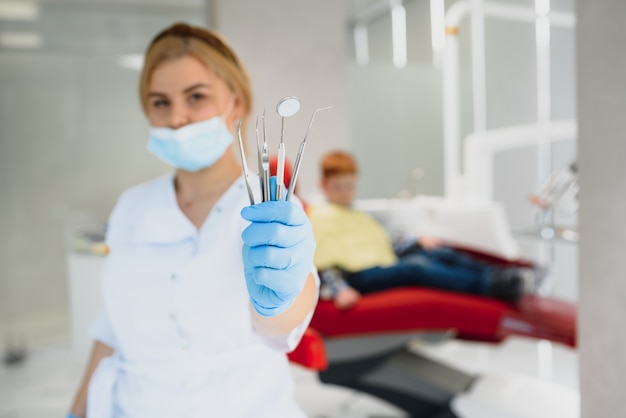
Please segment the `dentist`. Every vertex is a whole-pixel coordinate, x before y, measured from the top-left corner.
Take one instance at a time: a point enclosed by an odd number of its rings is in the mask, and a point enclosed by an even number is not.
[[[295,348],[309,322],[317,300],[319,283],[313,266],[314,242],[311,226],[299,204],[285,201],[270,201],[250,206],[240,163],[234,149],[233,134],[240,119],[247,120],[253,103],[248,74],[231,48],[216,32],[178,23],[157,34],[146,52],[139,90],[143,108],[151,126],[148,150],[175,168],[172,173],[124,191],[110,216],[107,240],[110,250],[102,274],[103,310],[90,329],[95,345],[68,417],[111,418],[305,417],[293,400],[293,385],[285,353]]]

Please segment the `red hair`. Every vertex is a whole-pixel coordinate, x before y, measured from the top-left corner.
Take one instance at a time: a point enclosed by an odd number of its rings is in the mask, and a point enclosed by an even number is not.
[[[320,166],[323,179],[327,179],[334,176],[346,174],[353,174],[355,175],[359,172],[355,158],[349,153],[345,151],[336,150],[328,153],[322,158]]]

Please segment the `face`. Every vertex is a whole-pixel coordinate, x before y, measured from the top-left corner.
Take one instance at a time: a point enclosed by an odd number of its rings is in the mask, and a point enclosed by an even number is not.
[[[322,180],[322,188],[327,199],[331,203],[343,206],[350,207],[356,196],[357,186],[357,176],[353,174],[339,174],[326,179]]]
[[[238,100],[231,102],[234,98],[233,94],[222,79],[218,77],[198,60],[191,56],[185,56],[177,59],[165,61],[156,67],[152,74],[148,90],[147,114],[150,124],[155,127],[167,127],[176,129],[191,123],[198,122],[217,116],[225,115],[227,125],[232,129],[234,122],[241,116],[241,107]],[[224,115],[227,110],[228,114]]]

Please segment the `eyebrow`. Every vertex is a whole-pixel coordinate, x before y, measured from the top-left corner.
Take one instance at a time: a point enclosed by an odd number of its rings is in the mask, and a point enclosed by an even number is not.
[[[195,89],[200,87],[211,88],[211,85],[206,83],[197,83],[183,90],[184,93],[187,93]]]
[[[198,83],[184,89],[182,93],[188,93],[200,87],[211,88],[211,85],[206,83]],[[148,92],[148,97],[156,96],[157,97],[167,97],[167,94],[158,92]]]

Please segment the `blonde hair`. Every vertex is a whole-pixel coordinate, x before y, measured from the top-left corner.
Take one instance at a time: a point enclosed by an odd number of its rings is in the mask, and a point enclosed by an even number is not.
[[[162,31],[153,38],[144,56],[144,65],[140,76],[139,95],[144,113],[147,113],[148,93],[149,86],[153,72],[163,62],[180,58],[186,56],[191,56],[197,59],[224,81],[231,91],[240,99],[245,117],[249,116],[252,105],[252,91],[248,73],[237,56],[224,38],[216,32],[182,23],[176,23]]]
[[[355,159],[349,152],[339,151],[333,151],[325,154],[321,161],[321,170],[323,179],[327,179],[334,176],[349,174],[358,174],[358,167]]]

